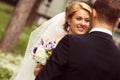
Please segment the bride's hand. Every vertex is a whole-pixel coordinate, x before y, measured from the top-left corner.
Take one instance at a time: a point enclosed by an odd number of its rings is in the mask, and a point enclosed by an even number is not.
[[[43,66],[39,63],[38,62],[34,70],[34,75],[37,76],[37,75],[42,68]]]

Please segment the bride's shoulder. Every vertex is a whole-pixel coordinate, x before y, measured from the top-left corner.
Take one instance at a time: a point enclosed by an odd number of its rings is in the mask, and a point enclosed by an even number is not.
[[[56,44],[58,44],[58,42],[66,35],[64,35],[57,37],[55,40]]]

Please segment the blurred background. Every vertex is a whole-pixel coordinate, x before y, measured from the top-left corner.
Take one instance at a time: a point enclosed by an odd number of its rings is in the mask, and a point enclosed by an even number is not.
[[[0,0],[0,62],[0,80],[9,80],[10,77],[13,73],[18,67],[23,58],[26,48],[29,38],[31,32],[49,19],[59,13],[64,11],[67,4],[72,1],[84,1],[88,3],[91,7],[93,5],[95,0]],[[120,48],[120,24],[114,29],[113,34],[116,45]]]

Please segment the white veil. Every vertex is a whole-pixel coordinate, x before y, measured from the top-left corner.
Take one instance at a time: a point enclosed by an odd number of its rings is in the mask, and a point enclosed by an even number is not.
[[[33,48],[34,46],[38,44],[41,38],[43,38],[45,40],[51,39],[55,39],[57,37],[61,36],[66,35],[66,33],[63,29],[63,25],[65,22],[65,13],[63,12],[59,14],[49,20],[36,29],[31,33],[28,45],[26,51],[24,58],[21,65],[19,69],[16,73],[14,73],[10,79],[11,80],[34,80],[35,78],[34,73],[34,69],[36,65],[36,62],[33,60],[31,55],[30,52]]]

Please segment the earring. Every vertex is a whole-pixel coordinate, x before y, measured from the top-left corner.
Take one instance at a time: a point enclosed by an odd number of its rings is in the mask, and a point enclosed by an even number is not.
[[[67,32],[69,32],[70,28],[70,24],[67,29]]]

